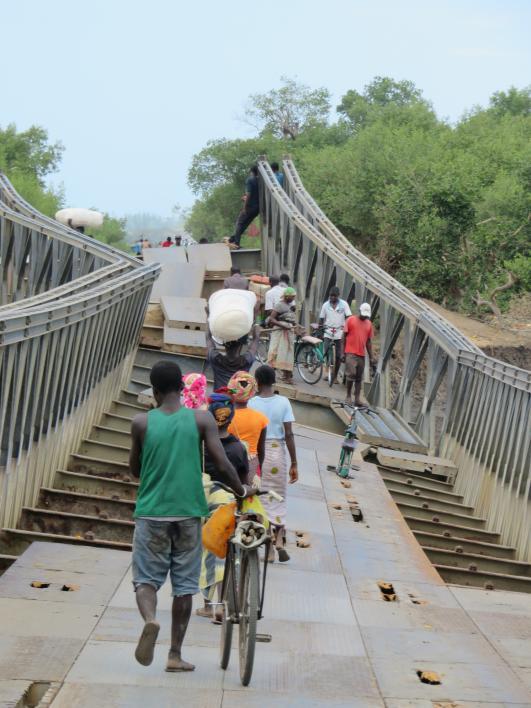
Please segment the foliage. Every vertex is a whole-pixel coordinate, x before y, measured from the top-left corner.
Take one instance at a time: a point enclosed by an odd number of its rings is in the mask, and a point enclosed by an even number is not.
[[[63,195],[62,190],[56,190],[45,186],[44,178],[57,169],[64,149],[60,143],[49,143],[47,131],[38,126],[31,126],[27,131],[17,132],[15,124],[10,124],[4,129],[0,129],[0,168],[9,178],[20,195],[34,207],[48,216],[53,216],[63,203]]]
[[[125,251],[129,251],[131,246],[127,243],[126,224],[126,218],[119,219],[112,217],[105,213],[103,223],[101,227],[97,229],[91,229],[88,233],[101,242],[118,249]]]
[[[294,140],[306,129],[326,124],[330,110],[330,92],[325,88],[312,89],[306,85],[298,84],[294,79],[284,76],[280,78],[282,83],[281,88],[272,90],[264,94],[255,94],[250,96],[246,111],[246,120],[259,130],[261,134],[270,133],[274,136],[288,138]]]
[[[276,161],[289,149],[309,193],[351,241],[417,294],[465,310],[476,310],[477,293],[486,296],[506,283],[511,272],[516,284],[499,291],[499,306],[504,307],[516,292],[530,289],[531,199],[531,95],[529,89],[500,91],[493,95],[488,108],[473,108],[454,127],[439,119],[413,83],[378,77],[361,91],[349,90],[338,105],[338,119],[333,123],[316,122],[302,127],[295,140],[284,137],[281,130],[264,129],[255,139],[213,141],[194,157],[189,175],[190,184],[199,197],[186,223],[193,236],[217,240],[231,233],[238,212],[247,168],[261,153]]]

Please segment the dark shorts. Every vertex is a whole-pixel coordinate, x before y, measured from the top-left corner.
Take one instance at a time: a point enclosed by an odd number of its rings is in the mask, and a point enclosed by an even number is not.
[[[365,357],[358,356],[354,354],[347,353],[345,356],[345,376],[347,380],[358,382],[362,382],[365,365]]]
[[[190,518],[179,521],[156,520],[136,518],[132,557],[133,584],[136,589],[141,584],[151,585],[157,590],[164,584],[169,572],[172,586],[172,596],[180,596],[198,593],[201,566],[202,547],[201,540],[201,518]]]

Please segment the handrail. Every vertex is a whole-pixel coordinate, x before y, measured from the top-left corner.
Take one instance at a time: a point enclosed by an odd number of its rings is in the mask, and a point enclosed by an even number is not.
[[[56,470],[66,465],[69,456],[125,385],[129,377],[152,285],[160,269],[159,264],[146,264],[131,256],[62,225],[37,212],[18,195],[4,175],[0,175],[0,370],[0,526],[16,526],[22,507],[35,504],[41,487],[51,485]]]

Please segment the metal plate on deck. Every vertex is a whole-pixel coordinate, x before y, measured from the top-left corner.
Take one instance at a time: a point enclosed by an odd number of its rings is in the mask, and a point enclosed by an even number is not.
[[[161,297],[165,295],[180,297],[200,297],[202,292],[204,275],[205,273],[203,265],[195,265],[187,263],[170,263],[164,265],[158,278],[155,282],[150,297],[150,302],[159,302]]]
[[[232,266],[231,251],[225,244],[218,243],[216,244],[202,244],[188,248],[188,260],[190,264],[201,265],[204,267],[206,275],[228,275]]]
[[[206,331],[207,325],[206,307],[207,302],[204,298],[162,296],[160,302],[166,325],[173,328],[197,330]]]
[[[428,471],[434,474],[450,477],[454,476],[456,472],[456,467],[450,460],[438,457],[384,448],[379,448],[377,452],[377,458],[379,463],[384,466],[406,470],[424,472]]]
[[[381,408],[375,408],[370,410],[361,410],[357,411],[358,428],[357,435],[360,441],[371,445],[416,453],[427,454],[427,446],[412,428],[397,413]],[[331,403],[331,407],[338,417],[348,425],[351,418],[348,410],[336,403]]]

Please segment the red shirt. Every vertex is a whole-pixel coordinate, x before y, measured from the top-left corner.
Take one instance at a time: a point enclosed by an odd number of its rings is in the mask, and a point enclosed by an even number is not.
[[[345,353],[354,354],[358,356],[365,356],[366,343],[373,337],[373,328],[370,319],[362,320],[356,316],[352,316],[346,321],[344,330],[346,334]]]

